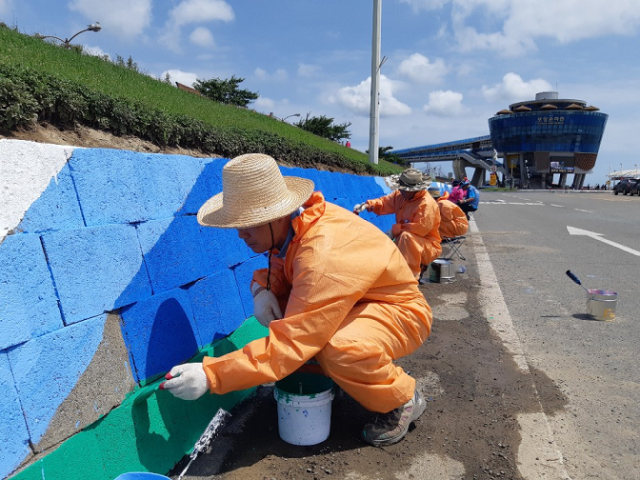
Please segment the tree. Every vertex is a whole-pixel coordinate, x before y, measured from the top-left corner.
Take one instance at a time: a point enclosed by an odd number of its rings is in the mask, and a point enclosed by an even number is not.
[[[391,146],[379,146],[378,149],[378,158],[393,163],[403,166],[407,166],[408,165],[407,161],[396,154],[389,153],[395,148]],[[367,149],[365,153],[370,153]]]
[[[338,125],[333,125],[334,119],[324,116],[314,117],[310,117],[310,113],[307,113],[306,118],[301,120],[293,125],[322,137],[338,142],[344,139],[349,139],[352,134],[348,131],[348,127],[351,126],[351,122]]]
[[[198,91],[205,97],[220,103],[234,105],[242,107],[246,107],[249,103],[257,99],[260,94],[239,88],[239,84],[246,79],[233,76],[229,79],[225,79],[215,78],[207,80],[201,79],[197,79],[193,86]]]

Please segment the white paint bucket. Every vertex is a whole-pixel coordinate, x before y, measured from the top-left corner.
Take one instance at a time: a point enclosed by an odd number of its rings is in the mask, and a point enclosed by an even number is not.
[[[290,444],[306,446],[319,444],[327,439],[330,433],[331,413],[331,404],[334,397],[333,382],[330,378],[320,375],[308,373],[295,373],[277,382],[274,392],[274,396],[277,401],[278,420],[279,434],[282,440]]]

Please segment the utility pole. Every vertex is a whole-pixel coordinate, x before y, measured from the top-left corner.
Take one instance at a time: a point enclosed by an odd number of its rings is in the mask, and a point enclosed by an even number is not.
[[[380,69],[381,65],[380,60],[381,28],[381,0],[374,0],[373,17],[372,51],[371,70],[371,88],[370,111],[369,162],[373,164],[378,164],[379,128],[379,91]]]

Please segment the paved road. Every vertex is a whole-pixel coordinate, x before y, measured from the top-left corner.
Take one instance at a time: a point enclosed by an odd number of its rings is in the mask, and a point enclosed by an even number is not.
[[[566,403],[563,409],[556,409],[544,391],[540,392],[542,404],[546,410],[557,446],[563,456],[566,470],[573,479],[640,479],[640,380],[638,347],[640,336],[640,197],[614,196],[611,192],[559,193],[522,191],[514,193],[483,192],[481,205],[475,219],[529,366],[546,374],[558,388]],[[610,289],[619,293],[616,317],[612,322],[586,320],[586,292],[564,275],[567,269],[573,270],[588,288]],[[567,227],[601,234],[606,243],[590,236],[571,235]]]

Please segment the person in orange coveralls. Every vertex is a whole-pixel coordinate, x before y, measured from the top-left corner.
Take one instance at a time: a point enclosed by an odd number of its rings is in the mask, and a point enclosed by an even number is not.
[[[208,392],[221,394],[283,379],[314,358],[325,374],[365,408],[380,414],[375,421],[364,426],[362,434],[365,441],[377,446],[396,444],[406,435],[410,424],[424,412],[426,404],[416,386],[415,380],[393,361],[419,348],[431,332],[432,313],[409,268],[392,241],[374,225],[325,200],[320,192],[313,192],[313,181],[297,177],[282,177],[274,159],[264,154],[246,154],[229,161],[223,169],[223,192],[209,199],[199,210],[197,218],[200,225],[237,229],[239,237],[256,253],[269,252],[269,268],[255,271],[251,287],[254,300],[254,316],[270,330],[268,336],[251,342],[239,350],[216,358],[207,357],[200,363],[189,363],[173,367],[160,387],[183,399],[193,400]]]
[[[446,191],[441,195],[439,186],[433,184],[428,187],[428,193],[436,200],[439,209],[441,222],[440,223],[439,231],[441,238],[462,236],[468,231],[468,221],[464,212],[454,203],[449,200],[449,195]]]
[[[380,198],[367,201],[354,207],[354,212],[359,213],[364,210],[370,211],[378,215],[395,213],[396,222],[393,226],[390,234],[405,259],[416,279],[420,277],[422,270],[421,265],[428,265],[439,257],[442,251],[439,231],[440,215],[436,202],[426,191],[431,182],[430,178],[423,176],[422,172],[416,169],[410,168],[397,175],[387,177],[387,183],[397,190]]]

